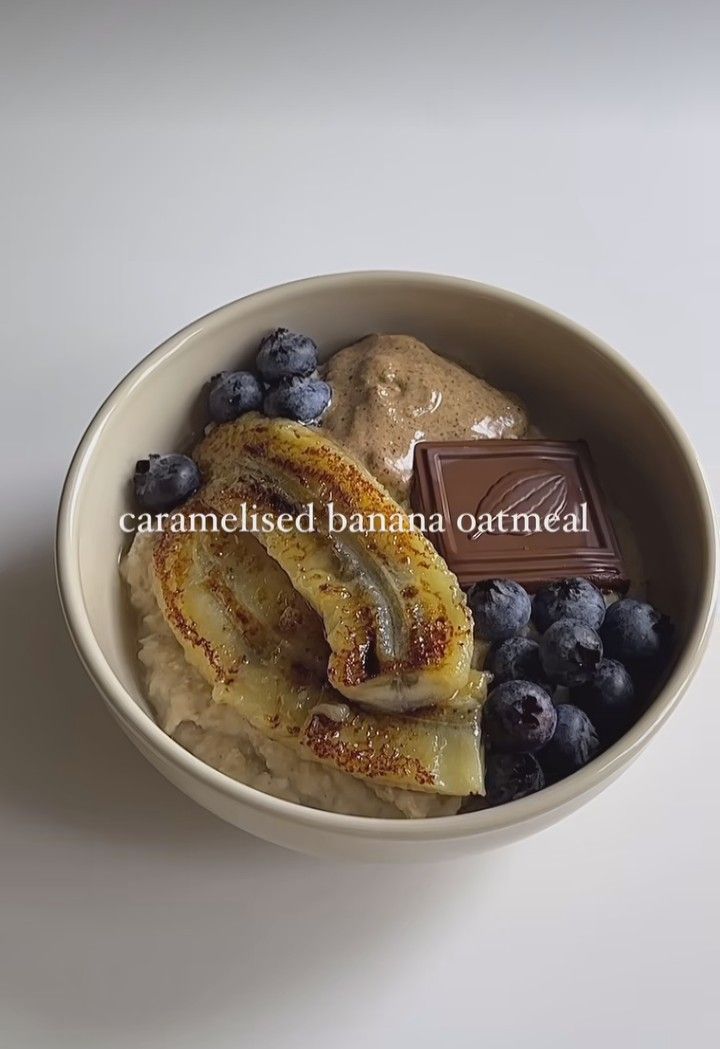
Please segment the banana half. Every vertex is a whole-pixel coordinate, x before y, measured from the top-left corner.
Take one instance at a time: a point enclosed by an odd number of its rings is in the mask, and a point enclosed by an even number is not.
[[[487,674],[473,671],[463,689],[463,703],[468,710],[442,711],[435,707],[409,715],[370,712],[349,706],[325,679],[328,649],[320,619],[293,587],[286,574],[250,533],[163,532],[154,539],[152,566],[153,587],[162,613],[189,660],[213,687],[213,701],[231,706],[263,734],[297,748],[310,759],[380,785],[459,796],[484,792],[477,706],[485,699]],[[208,505],[202,496],[184,507],[189,512],[208,512]]]
[[[412,527],[406,513],[367,471],[326,436],[309,427],[252,413],[233,423],[217,426],[200,444],[194,454],[206,483],[202,498],[220,515],[254,507],[259,515],[298,514],[313,504],[317,530],[255,530],[256,537],[287,575],[295,588],[321,617],[330,652],[327,673],[330,682],[343,696],[378,710],[398,712],[433,706],[452,708],[468,706],[467,691],[473,647],[471,620],[465,597],[453,575],[427,539]],[[401,530],[333,531],[326,527],[328,504],[347,518],[393,521]]]

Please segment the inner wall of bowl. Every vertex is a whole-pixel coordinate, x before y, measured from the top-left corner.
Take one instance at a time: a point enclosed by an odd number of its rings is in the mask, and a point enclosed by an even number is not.
[[[106,420],[86,468],[77,513],[81,583],[97,641],[124,687],[147,712],[136,655],[135,626],[118,571],[118,559],[129,539],[119,531],[119,516],[132,507],[129,479],[137,459],[150,453],[188,448],[204,423],[203,386],[210,375],[227,368],[251,367],[259,338],[270,328],[281,325],[313,334],[324,356],[372,331],[410,333],[490,382],[518,393],[527,405],[531,419],[547,437],[584,438],[589,442],[608,498],[627,515],[639,543],[649,583],[649,597],[679,623],[681,641],[692,628],[699,613],[698,596],[708,569],[704,561],[702,513],[679,446],[640,387],[583,336],[528,306],[473,286],[449,286],[411,278],[385,278],[369,276],[289,286],[236,304],[195,325],[131,381]]]

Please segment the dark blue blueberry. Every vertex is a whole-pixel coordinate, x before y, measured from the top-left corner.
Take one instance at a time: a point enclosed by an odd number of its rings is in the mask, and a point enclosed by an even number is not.
[[[585,683],[592,677],[603,656],[603,646],[599,635],[584,623],[564,618],[551,625],[542,637],[540,644],[540,656],[543,669],[549,681],[571,687]]]
[[[311,338],[305,335],[292,332],[285,328],[277,328],[264,337],[260,344],[257,356],[257,367],[263,379],[270,384],[285,378],[309,376],[317,367],[317,346]]]
[[[545,631],[555,622],[561,619],[572,619],[583,622],[593,629],[598,630],[604,619],[606,611],[605,603],[601,592],[586,579],[576,577],[553,582],[536,593],[533,602],[532,614],[533,622],[541,633]]]
[[[572,690],[570,696],[571,702],[586,713],[596,728],[603,742],[607,744],[616,740],[629,728],[638,713],[633,682],[626,668],[620,663],[611,659],[602,659],[590,681]]]
[[[495,685],[511,680],[527,680],[542,684],[546,679],[540,660],[538,642],[522,636],[516,636],[494,644],[490,649],[486,659],[485,668],[493,674]]]
[[[182,503],[197,491],[201,483],[200,473],[197,466],[193,460],[181,454],[172,453],[163,455],[152,454],[147,458],[137,462],[133,479],[134,489],[138,503],[143,509],[153,513],[168,511]]]
[[[215,421],[220,423],[230,421],[249,411],[260,410],[263,400],[263,389],[257,378],[250,372],[241,371],[239,372],[223,372],[211,378],[208,396],[208,405],[210,417]]]
[[[657,612],[650,604],[627,598],[614,603],[608,608],[605,620],[601,629],[601,635],[607,655],[620,661],[629,666],[657,660],[668,651],[672,637],[672,626],[668,618]]]
[[[535,683],[527,681],[509,681],[492,689],[483,707],[483,730],[492,750],[505,753],[529,753],[538,750],[546,744],[553,735],[556,722],[556,710],[548,693]]]
[[[599,739],[592,723],[585,712],[570,704],[560,704],[557,708],[557,722],[555,731],[551,739],[538,755],[538,759],[545,775],[546,781],[550,783],[558,781],[581,768],[596,756],[600,749]]]
[[[473,614],[476,635],[488,641],[498,641],[517,635],[530,621],[531,604],[529,596],[521,585],[511,580],[496,579],[484,581],[474,584],[468,592],[468,601]]]
[[[328,407],[331,399],[331,387],[325,382],[316,378],[294,378],[280,383],[267,392],[264,402],[264,410],[267,415],[273,417],[282,417],[306,423],[316,421]]]
[[[543,788],[545,784],[544,774],[536,758],[531,754],[514,754],[488,753],[486,759],[485,780],[486,798],[490,805],[500,805],[532,794]]]

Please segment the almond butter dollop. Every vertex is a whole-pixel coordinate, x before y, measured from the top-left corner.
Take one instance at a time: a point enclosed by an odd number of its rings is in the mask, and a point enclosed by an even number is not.
[[[417,339],[406,335],[372,334],[336,353],[327,364],[325,378],[332,386],[332,402],[322,421],[322,428],[361,462],[401,503],[408,504],[415,443],[419,441],[464,440],[470,439],[522,437],[527,432],[528,420],[524,407],[515,396],[498,390],[458,365],[438,355]]]

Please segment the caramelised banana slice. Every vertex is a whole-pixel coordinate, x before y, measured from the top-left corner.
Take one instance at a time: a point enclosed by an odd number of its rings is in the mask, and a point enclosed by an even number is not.
[[[201,532],[167,533],[155,537],[152,563],[153,585],[162,613],[189,660],[213,686],[213,701],[230,705],[263,734],[300,749],[308,758],[381,785],[456,795],[484,792],[477,707],[485,699],[487,674],[473,672],[465,688],[468,712],[425,710],[414,716],[375,714],[352,708],[324,681],[328,651],[319,617],[293,588],[287,576],[252,535]],[[207,506],[196,500],[184,507],[187,513],[207,511]]]
[[[482,749],[479,744],[479,710],[437,712],[437,708],[429,708],[406,715],[381,714],[348,707],[336,692],[322,685],[288,686],[287,680],[272,689],[269,675],[265,671],[260,688],[253,687],[243,672],[233,684],[214,686],[213,695],[214,702],[229,704],[265,735],[300,747],[310,758],[376,784],[453,796],[484,793]],[[474,699],[485,695],[487,675],[474,671],[471,676]]]
[[[365,469],[324,435],[308,427],[285,420],[265,418],[253,413],[235,422],[217,427],[200,444],[194,454],[205,480],[203,497],[216,512],[240,514],[243,505],[255,508],[259,515],[298,514],[310,504],[314,504],[316,531],[258,529],[255,534],[309,604],[321,615],[330,651],[328,679],[346,697],[381,710],[402,711],[433,705],[452,707],[464,704],[472,653],[472,627],[465,596],[442,559],[421,532],[413,530],[405,513]],[[392,522],[394,530],[330,531],[326,528],[329,503],[337,514],[369,522]]]
[[[163,532],[154,539],[153,576],[154,590],[165,619],[184,648],[190,661],[210,681],[231,681],[251,659],[271,665],[281,660],[289,666],[299,667],[321,679],[325,675],[329,651],[319,618],[292,586],[286,574],[265,552],[253,536],[242,532],[227,533],[196,530],[183,533]],[[199,497],[183,507],[187,515],[210,513],[209,509]]]

